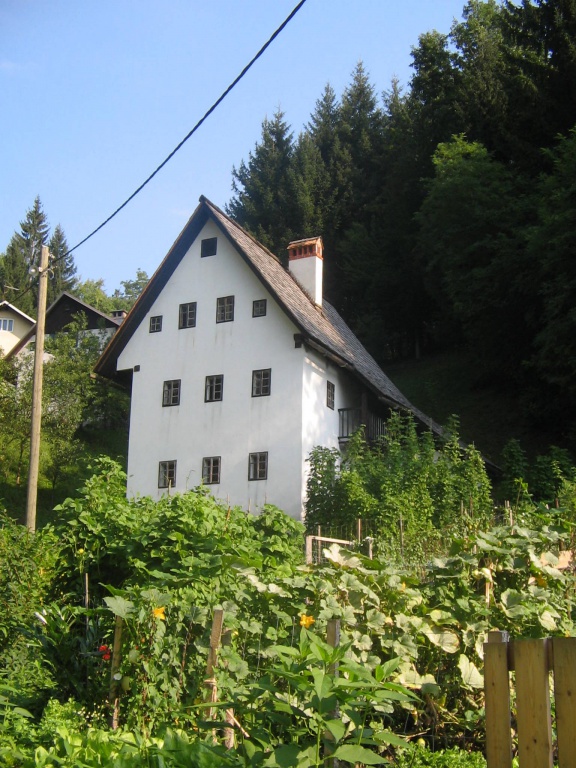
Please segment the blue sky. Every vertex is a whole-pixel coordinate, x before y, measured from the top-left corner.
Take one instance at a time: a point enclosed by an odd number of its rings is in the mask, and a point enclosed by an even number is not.
[[[3,106],[0,133],[0,253],[39,194],[51,227],[60,223],[73,247],[117,208],[180,142],[297,4],[297,0],[13,0],[0,0],[0,102]],[[460,21],[464,0],[309,0],[234,90],[153,181],[117,217],[74,254],[80,278],[104,279],[107,293],[134,277],[139,267],[152,275],[203,195],[222,208],[231,199],[232,168],[248,157],[260,137],[262,120],[280,108],[296,136],[306,124],[328,81],[340,97],[360,59],[379,94],[388,89],[394,76],[405,86],[411,77],[410,52],[421,33],[434,29],[447,34],[454,18]]]

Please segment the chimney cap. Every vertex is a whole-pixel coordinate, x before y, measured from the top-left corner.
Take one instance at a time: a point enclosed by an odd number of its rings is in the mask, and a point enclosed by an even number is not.
[[[292,241],[288,244],[288,249],[299,246],[317,243],[319,241],[322,245],[322,240],[321,236],[316,236],[314,237],[308,238]]]

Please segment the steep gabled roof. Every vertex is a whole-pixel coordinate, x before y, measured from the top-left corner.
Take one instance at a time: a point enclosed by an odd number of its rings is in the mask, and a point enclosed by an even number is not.
[[[116,318],[111,317],[73,295],[64,291],[50,306],[46,311],[46,334],[56,333],[64,328],[76,314],[84,313],[88,321],[88,328],[93,329],[97,328],[100,323],[109,328],[117,328],[122,321]],[[7,357],[12,357],[25,347],[35,335],[36,329],[36,321],[32,320],[33,325],[30,329],[10,351]]]
[[[299,341],[309,345],[352,373],[380,399],[389,405],[411,411],[417,418],[435,431],[439,431],[439,427],[409,402],[385,374],[332,306],[324,300],[321,308],[316,305],[276,257],[203,195],[197,208],[119,329],[104,351],[95,368],[97,373],[113,378],[116,373],[116,360],[164,287],[193,242],[209,219],[215,222],[249,267],[271,294],[299,330]]]

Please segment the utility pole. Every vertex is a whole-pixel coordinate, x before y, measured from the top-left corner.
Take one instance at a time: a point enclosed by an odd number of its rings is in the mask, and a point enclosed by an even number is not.
[[[35,336],[35,350],[33,380],[32,413],[31,420],[30,456],[28,482],[26,525],[30,532],[34,532],[36,528],[36,514],[40,451],[42,404],[43,366],[48,279],[49,251],[48,247],[43,245],[41,251],[41,257],[39,269],[38,311]]]

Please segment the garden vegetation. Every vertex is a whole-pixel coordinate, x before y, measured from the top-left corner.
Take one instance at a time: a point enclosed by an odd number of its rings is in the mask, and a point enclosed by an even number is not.
[[[0,540],[0,761],[9,766],[151,765],[156,766],[319,766],[332,754],[344,765],[483,766],[483,645],[488,629],[508,630],[515,638],[573,634],[574,577],[571,571],[558,569],[559,552],[572,547],[575,487],[571,477],[557,481],[558,505],[535,504],[526,493],[494,526],[480,488],[457,531],[461,503],[454,489],[455,514],[434,505],[433,493],[420,487],[418,499],[425,504],[420,538],[433,537],[435,553],[417,564],[402,554],[393,536],[383,536],[371,561],[361,552],[330,546],[321,565],[306,565],[303,560],[303,526],[270,506],[257,517],[216,501],[202,488],[159,500],[125,498],[125,475],[117,463],[102,458],[79,494],[55,508],[55,522],[32,535],[5,515],[1,521]],[[410,516],[411,485],[418,473],[407,472],[395,506],[388,488],[369,495],[381,532],[392,529],[398,509],[406,509],[405,541],[414,547],[418,534],[417,515]],[[341,482],[358,494],[387,455],[380,450],[371,455],[358,437],[353,459],[324,487],[327,500]],[[468,490],[469,470],[432,455],[427,440],[396,424],[399,452],[403,434],[413,452],[428,450],[436,471],[429,486]],[[207,671],[213,614],[223,609],[225,638],[210,680]],[[334,647],[326,642],[326,626],[331,619],[340,620],[340,644]],[[476,481],[483,477],[473,453],[460,454]],[[442,549],[437,526],[453,526]],[[226,711],[233,711],[233,744],[226,723]],[[319,483],[312,504],[321,511],[322,492]],[[344,477],[351,470],[359,474],[353,484]]]

